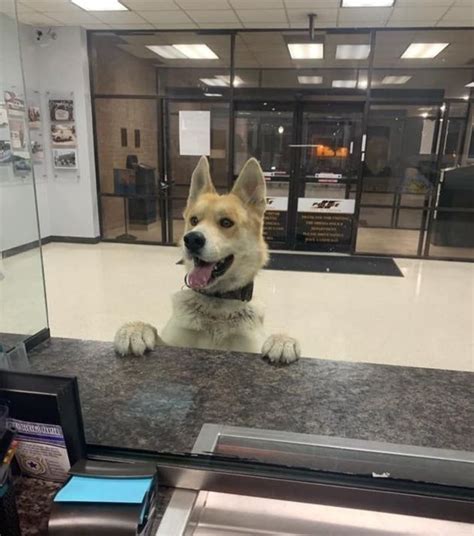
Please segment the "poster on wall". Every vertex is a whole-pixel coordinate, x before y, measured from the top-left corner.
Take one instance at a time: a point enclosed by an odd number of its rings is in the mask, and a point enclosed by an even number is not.
[[[297,228],[297,244],[306,248],[323,251],[347,251],[351,243],[353,219],[355,208],[355,200],[351,199],[299,198],[298,203]]]
[[[28,124],[30,129],[39,129],[41,126],[41,117],[40,108],[38,105],[34,105],[30,104],[28,107]]]
[[[13,167],[14,175],[18,177],[27,177],[30,175],[32,168],[29,152],[27,151],[23,151],[19,152],[13,152]]]
[[[287,221],[288,197],[271,196],[266,198],[266,209],[264,217],[264,239],[270,244],[274,244],[278,243],[282,244],[286,242],[287,238]]]
[[[179,152],[181,156],[200,156],[204,155],[209,156],[211,151],[211,122],[210,111],[179,111]]]
[[[3,128],[7,126],[8,124],[8,119],[6,107],[4,102],[0,102],[0,128]]]
[[[42,142],[39,140],[32,140],[31,143],[31,147],[32,159],[35,164],[40,163],[42,163],[44,159],[44,148]]]
[[[4,97],[7,111],[9,116],[16,115],[22,115],[25,110],[25,105],[24,98],[15,92],[15,91],[9,90],[4,92]]]
[[[53,146],[64,147],[76,147],[76,138],[75,125],[72,123],[66,123],[64,124],[51,124],[51,142]]]
[[[9,117],[9,126],[10,134],[11,146],[13,150],[24,150],[26,147],[26,127],[25,123],[24,118],[20,117],[16,118]]]
[[[55,169],[77,169],[77,154],[75,148],[69,149],[53,149],[53,165]]]
[[[10,141],[9,139],[3,139],[5,140],[0,140],[0,165],[10,163],[12,160],[12,153]]]
[[[51,122],[65,121],[68,122],[74,121],[74,101],[71,99],[50,99],[49,104],[50,118]]]

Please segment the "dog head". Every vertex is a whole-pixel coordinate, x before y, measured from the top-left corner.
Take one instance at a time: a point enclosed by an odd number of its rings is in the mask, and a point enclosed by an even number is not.
[[[212,182],[207,158],[202,156],[192,176],[189,196],[184,214],[185,228],[182,244],[187,275],[187,286],[196,290],[210,290],[220,292],[238,289],[250,283],[268,259],[267,247],[263,237],[263,220],[265,209],[266,186],[261,168],[257,160],[253,158],[247,161],[229,194],[219,196]]]

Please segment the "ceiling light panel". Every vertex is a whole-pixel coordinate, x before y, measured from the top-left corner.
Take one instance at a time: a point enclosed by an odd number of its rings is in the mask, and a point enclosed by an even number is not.
[[[292,59],[323,59],[324,55],[324,47],[322,43],[290,43],[286,46],[288,46],[289,52]]]
[[[401,58],[404,59],[430,59],[435,57],[449,45],[449,43],[411,43],[402,55]]]
[[[72,3],[87,11],[128,11],[128,8],[117,0],[71,0]]]
[[[177,49],[170,45],[147,45],[146,48],[158,55],[166,59],[186,59],[187,57]]]
[[[312,85],[320,84],[324,81],[322,76],[298,76],[298,82],[301,84],[314,84]]]
[[[336,52],[336,59],[343,60],[363,60],[367,59],[370,53],[371,46],[367,44],[349,45],[337,45]]]
[[[173,47],[190,59],[219,59],[219,57],[215,54],[213,50],[209,48],[206,44],[173,44]]]
[[[403,75],[401,76],[385,76],[382,80],[382,84],[397,85],[399,85],[407,83],[412,77],[413,76]]]
[[[333,80],[332,83],[332,87],[337,88],[354,88],[358,85],[356,80]]]
[[[202,78],[199,80],[208,86],[217,87],[224,87],[228,86],[228,83],[220,79],[214,78]]]
[[[474,81],[469,82],[471,83],[466,84],[465,88],[466,87],[471,88],[474,88]]]
[[[342,0],[342,7],[392,7],[394,4],[394,0]]]

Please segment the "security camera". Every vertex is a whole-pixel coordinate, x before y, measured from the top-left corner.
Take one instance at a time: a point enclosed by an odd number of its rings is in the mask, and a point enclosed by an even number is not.
[[[57,34],[50,28],[48,29],[35,29],[35,40],[39,46],[44,47],[50,45],[52,41],[56,40]]]

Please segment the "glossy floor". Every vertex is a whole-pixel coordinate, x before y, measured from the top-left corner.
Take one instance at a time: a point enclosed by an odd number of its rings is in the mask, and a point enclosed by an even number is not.
[[[305,356],[330,359],[461,370],[473,370],[473,321],[474,265],[467,263],[398,259],[397,263],[404,274],[404,278],[376,276],[264,271],[258,277],[256,283],[256,297],[266,305],[266,326],[269,333],[283,331],[299,339]],[[171,313],[171,294],[183,286],[183,267],[175,265],[181,256],[176,248],[105,243],[83,245],[53,243],[44,247],[44,257],[51,332],[55,336],[108,341],[112,339],[116,330],[123,322],[140,319],[161,328]],[[13,263],[25,262],[25,254],[3,260],[13,268]],[[26,311],[22,309],[19,313],[25,322]]]

